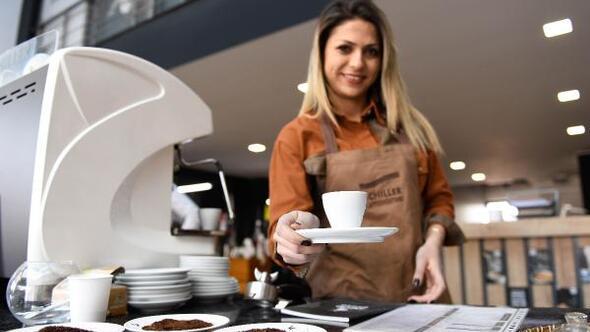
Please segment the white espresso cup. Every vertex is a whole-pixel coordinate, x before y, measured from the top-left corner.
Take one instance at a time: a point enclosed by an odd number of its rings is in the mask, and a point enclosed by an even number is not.
[[[218,229],[222,213],[222,209],[218,208],[200,208],[200,216],[201,226],[202,230],[206,230],[210,231]]]
[[[92,273],[94,274],[79,274],[68,276],[70,303],[70,312],[71,322],[104,322],[106,318],[108,303],[111,287],[112,275],[106,274]]]
[[[367,193],[362,191],[336,191],[322,194],[322,201],[325,212],[331,227],[336,229],[356,228],[361,226],[366,207]]]

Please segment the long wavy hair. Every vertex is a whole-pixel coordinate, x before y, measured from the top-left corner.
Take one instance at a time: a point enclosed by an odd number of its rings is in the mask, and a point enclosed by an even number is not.
[[[324,52],[327,41],[333,29],[344,22],[354,19],[361,19],[374,25],[379,34],[382,52],[381,65],[381,72],[367,93],[375,99],[379,106],[386,110],[387,126],[390,131],[395,132],[402,128],[413,146],[422,151],[431,150],[442,154],[442,148],[434,129],[424,115],[413,106],[407,93],[405,85],[401,77],[397,60],[397,54],[394,44],[393,34],[384,13],[371,0],[338,0],[332,2],[321,12],[314,36],[308,69],[308,90],[305,94],[299,113],[300,116],[306,116],[314,118],[326,114],[338,126],[328,95],[326,80],[324,74]]]

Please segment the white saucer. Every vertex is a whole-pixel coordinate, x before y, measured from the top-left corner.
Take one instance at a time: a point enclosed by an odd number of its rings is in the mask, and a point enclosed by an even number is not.
[[[218,328],[225,325],[229,323],[229,318],[220,315],[204,314],[174,314],[168,315],[151,316],[139,318],[129,321],[124,324],[125,329],[133,332],[137,332],[150,331],[148,330],[144,330],[143,327],[164,319],[189,320],[197,319],[214,324],[210,327],[197,329],[183,330],[183,332],[189,332],[204,331],[213,329]]]
[[[186,278],[187,274],[188,273],[181,273],[179,274],[157,275],[134,276],[128,276],[124,274],[119,275],[115,277],[116,280],[125,281],[125,282],[129,281],[133,282],[134,281],[154,281],[175,280],[182,279]]]
[[[180,299],[171,300],[139,301],[128,301],[129,305],[138,309],[141,311],[154,313],[168,311],[179,307],[183,305],[188,301],[193,298],[192,294]]]
[[[150,301],[145,301],[147,300],[141,301],[128,301],[129,304],[133,306],[134,305],[155,305],[155,306],[159,305],[163,305],[172,304],[180,302],[185,302],[191,299],[191,295],[190,293],[186,295],[185,296],[170,300],[164,300],[154,299]]]
[[[392,235],[398,232],[398,227],[360,227],[358,228],[344,229],[322,228],[301,229],[296,231],[296,232],[312,241],[312,243],[374,243],[383,242],[385,237]]]
[[[195,256],[187,255],[181,255],[180,258],[181,261],[219,261],[223,262],[224,261],[228,261],[228,257],[216,256],[199,256],[193,255]]]
[[[137,293],[148,292],[173,292],[183,290],[187,288],[190,288],[191,284],[187,283],[188,284],[181,284],[165,286],[144,286],[132,287],[132,289],[131,290]]]
[[[380,243],[384,242],[385,238],[383,237],[365,237],[353,238],[355,237],[347,238],[343,238],[320,237],[312,239],[312,244],[344,244],[367,243]]]
[[[98,332],[122,332],[126,329],[123,326],[115,324],[110,323],[88,322],[81,322],[77,323],[65,323],[42,325],[29,327],[11,330],[8,332],[36,332],[45,327],[50,326],[62,326],[82,329],[86,330],[90,330]]]
[[[144,269],[126,270],[123,275],[130,276],[140,276],[151,275],[149,276],[160,275],[177,274],[189,272],[191,270],[188,268],[151,268],[149,269]]]
[[[225,274],[227,275],[229,271],[229,267],[217,268],[206,268],[202,267],[196,268],[195,266],[189,273],[188,271],[189,276],[191,274]]]
[[[138,286],[136,287],[153,286],[167,286],[176,285],[180,284],[185,285],[187,284],[190,285],[189,280],[186,276],[184,279],[173,280],[153,281],[131,281],[115,280],[114,284],[121,284],[130,287]]]
[[[184,299],[192,294],[191,289],[186,291],[177,293],[163,294],[154,295],[150,294],[136,295],[128,295],[128,302],[152,302],[175,301],[179,301]]]
[[[292,332],[326,332],[326,330],[322,328],[312,325],[307,324],[291,323],[257,323],[255,324],[249,324],[245,325],[233,326],[217,330],[217,332],[239,332],[246,331],[254,329],[277,329]]]

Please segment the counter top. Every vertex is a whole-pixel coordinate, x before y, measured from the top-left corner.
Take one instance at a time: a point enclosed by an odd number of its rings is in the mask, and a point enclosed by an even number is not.
[[[590,216],[573,216],[564,218],[558,217],[537,218],[523,219],[516,222],[492,222],[484,224],[478,223],[458,223],[468,240],[481,239],[518,238],[551,237],[580,236],[590,236]]]
[[[231,319],[231,325],[238,325],[251,323],[270,322],[280,322],[281,316],[279,313],[271,309],[265,309],[257,307],[242,300],[237,299],[231,302],[212,304],[202,304],[191,302],[173,313],[205,313],[225,315]],[[560,323],[565,312],[573,310],[557,308],[535,308],[530,310],[521,328],[523,328]],[[0,331],[4,331],[21,327],[20,323],[13,317],[5,306],[0,311]],[[114,323],[122,325],[129,320],[148,315],[132,310],[129,315],[109,318],[108,321]],[[329,332],[338,332],[344,328],[323,325],[318,325],[324,328]],[[583,311],[588,313],[588,309]]]
[[[239,298],[223,303],[210,304],[191,301],[186,305],[174,311],[173,313],[200,313],[219,314],[229,317],[231,321],[230,325],[238,325],[251,323],[270,322],[281,322],[281,314],[271,309],[260,308],[250,303]],[[581,311],[589,314],[589,309],[578,310],[558,308],[531,308],[523,323],[522,328],[544,325],[554,324],[562,322],[564,313],[570,311]],[[0,303],[0,331],[5,331],[21,327],[21,324],[11,314],[6,305],[4,293],[6,284],[6,280],[0,280]],[[151,314],[144,314],[129,307],[130,311],[127,316],[113,317],[109,318],[108,321],[114,323],[123,325],[126,321]],[[339,327],[319,325],[330,332],[335,332],[342,331],[343,328]]]

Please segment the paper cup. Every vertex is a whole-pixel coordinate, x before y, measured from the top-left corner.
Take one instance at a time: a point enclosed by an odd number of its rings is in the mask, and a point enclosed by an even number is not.
[[[108,303],[111,287],[112,275],[108,274],[77,274],[68,277],[70,300],[70,312],[71,322],[104,322],[106,319],[106,315],[108,307]]]
[[[325,212],[331,227],[340,229],[355,228],[360,227],[362,223],[363,217],[366,207],[367,193],[362,191],[337,191],[322,194],[322,201]]]

